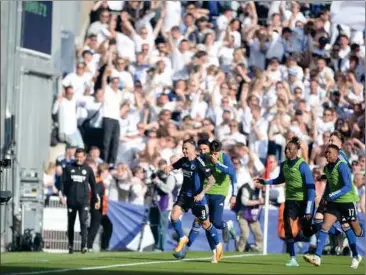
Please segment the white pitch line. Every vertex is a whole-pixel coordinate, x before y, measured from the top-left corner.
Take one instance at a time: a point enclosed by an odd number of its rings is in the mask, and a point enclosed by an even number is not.
[[[73,271],[81,271],[92,270],[105,269],[117,267],[121,267],[138,266],[155,264],[172,263],[177,263],[186,261],[199,260],[210,260],[211,258],[212,257],[208,257],[204,258],[192,258],[180,260],[158,261],[142,262],[123,264],[108,265],[102,266],[87,267],[70,269],[60,269],[56,270],[38,271],[27,272],[15,273],[5,273],[2,275],[31,275],[42,274],[59,273],[63,273]],[[261,254],[241,254],[239,255],[232,255],[224,257],[223,259],[234,258],[239,258],[253,256],[264,256]]]

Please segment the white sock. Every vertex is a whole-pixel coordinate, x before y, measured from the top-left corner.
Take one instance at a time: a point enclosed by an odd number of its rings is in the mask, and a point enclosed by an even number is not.
[[[292,256],[291,259],[292,260],[296,261],[296,257],[294,256]]]

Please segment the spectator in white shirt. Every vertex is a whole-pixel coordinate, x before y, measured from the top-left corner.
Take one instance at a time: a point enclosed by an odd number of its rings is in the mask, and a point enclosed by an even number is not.
[[[119,123],[120,115],[120,107],[122,103],[122,92],[119,88],[119,77],[115,77],[111,79],[111,85],[106,86],[104,90],[103,115],[103,121],[102,125],[103,131],[103,157],[104,161],[108,163],[112,166],[115,164],[119,142],[120,132],[120,127]]]
[[[69,86],[65,88],[65,96],[63,97],[59,96],[58,100],[55,103],[53,109],[53,114],[58,113],[59,131],[59,138],[61,141],[77,147],[84,148],[84,143],[81,135],[77,126],[77,116],[76,111],[77,109],[76,100],[74,96],[74,91],[73,87]]]
[[[284,183],[279,185],[275,185],[271,186],[269,192],[270,200],[276,202],[274,203],[280,204],[284,202],[285,200],[285,187]],[[267,160],[269,171],[269,179],[274,179],[278,177],[280,172],[280,166],[277,159],[275,155],[268,155]]]
[[[108,27],[108,22],[110,18],[110,14],[108,10],[109,9],[105,9],[101,11],[99,17],[99,21],[97,21],[91,24],[88,31],[88,34],[92,34],[99,35],[102,31],[107,29]]]
[[[228,8],[226,8],[223,13],[223,14],[218,17],[216,22],[218,34],[219,40],[223,40],[223,38],[231,20],[233,19],[233,13],[232,9]]]
[[[239,20],[237,19],[232,19],[228,28],[228,34],[233,36],[234,40],[233,44],[234,48],[239,48],[241,45],[241,35],[239,31],[240,29],[240,24],[241,24]]]
[[[114,77],[118,77],[120,81],[120,87],[128,91],[133,91],[134,89],[134,82],[131,73],[127,70],[128,62],[126,59],[119,57],[115,62],[115,70],[112,70],[112,78]]]
[[[81,98],[85,93],[86,89],[90,89],[90,82],[91,78],[85,71],[86,64],[83,62],[79,62],[76,67],[76,72],[68,74],[62,81],[62,86],[65,87],[71,86],[73,89],[73,91],[77,100]]]
[[[335,128],[335,125],[333,121],[332,120],[332,113],[330,109],[325,109],[323,113],[323,117],[319,119],[315,122],[316,124],[316,134],[315,132],[316,137],[317,137],[315,141],[317,145],[322,145],[324,142],[322,136],[323,138],[323,133],[328,132],[333,132]]]
[[[297,22],[299,21],[305,24],[307,21],[305,17],[300,11],[300,6],[297,2],[293,1],[291,3],[291,11],[286,11],[285,13],[286,20],[288,20],[288,21],[287,25],[291,28],[294,28],[296,23]]]
[[[103,99],[104,93],[102,89],[98,89],[93,96],[84,96],[84,101],[80,101],[79,104],[80,112],[78,118],[80,120],[80,124],[83,131],[83,136],[85,143],[86,148],[90,148],[92,146],[97,146],[98,148],[102,148],[103,142],[102,144],[103,136],[102,124],[103,116],[102,111]]]
[[[141,167],[137,167],[133,169],[132,170],[133,174],[133,178],[131,180],[130,194],[129,201],[130,203],[138,205],[144,205],[145,195],[147,191],[147,187],[144,181],[145,179],[145,172],[143,168]]]
[[[189,45],[188,41],[184,39],[183,41],[182,39],[179,45],[179,48],[173,46],[172,55],[172,59],[173,75],[172,79],[177,80],[181,79],[186,80],[189,78],[189,73],[188,66],[192,61],[193,54],[189,49]]]
[[[238,143],[241,143],[246,144],[246,137],[242,134],[239,131],[239,126],[238,122],[234,119],[231,119],[229,123],[230,132],[227,134],[223,136],[221,141],[224,147],[227,148],[234,145]]]
[[[254,106],[251,108],[252,118],[251,125],[251,129],[248,140],[249,147],[251,151],[258,155],[263,164],[265,161],[267,156],[268,146],[268,135],[269,121],[265,117],[261,116],[261,108],[258,106]]]
[[[180,26],[179,25],[181,21],[182,15],[181,1],[166,1],[165,5],[166,9],[166,14],[168,15],[164,17],[163,27],[163,31],[169,31],[172,27],[176,26]]]

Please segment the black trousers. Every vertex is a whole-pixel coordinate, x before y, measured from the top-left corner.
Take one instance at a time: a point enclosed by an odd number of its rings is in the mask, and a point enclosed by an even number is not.
[[[103,127],[103,160],[109,164],[113,163],[114,164],[116,160],[118,150],[120,134],[120,128],[119,121],[115,119],[107,118],[103,118],[102,129]]]
[[[103,146],[103,129],[101,128],[95,128],[89,127],[91,128],[84,129],[83,137],[85,146],[85,148],[89,151],[92,146],[95,146],[102,150]]]
[[[112,234],[113,230],[113,226],[110,220],[107,215],[104,215],[102,219],[103,232],[102,237],[102,241],[101,248],[102,250],[106,250],[109,248],[109,244]]]
[[[109,245],[109,241],[111,237],[113,228],[111,223],[107,215],[102,215],[102,212],[99,210],[91,209],[90,214],[91,212],[91,219],[90,226],[88,232],[88,236],[87,245],[88,249],[92,249],[95,238],[101,224],[103,227],[103,233],[101,239],[102,239],[101,244],[101,249],[104,250],[108,249]]]
[[[88,230],[88,232],[87,245],[88,249],[92,249],[93,243],[102,221],[103,216],[101,210],[91,209],[90,213],[91,215],[91,219],[90,226]]]
[[[87,241],[87,225],[89,206],[87,205],[69,205],[67,206],[68,216],[68,236],[69,246],[73,248],[74,236],[74,228],[77,212],[79,216],[80,227],[81,233],[81,246],[82,248],[86,247]]]

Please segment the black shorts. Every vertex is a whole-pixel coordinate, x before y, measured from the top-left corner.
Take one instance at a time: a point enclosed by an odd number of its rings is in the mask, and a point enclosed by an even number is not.
[[[341,223],[345,223],[349,222],[354,221],[357,219],[357,211],[356,204],[352,202],[348,203],[347,203],[328,202],[327,205],[325,212],[333,215],[337,217],[337,218]]]
[[[318,207],[316,213],[319,213],[324,215],[325,211],[326,213],[327,205],[327,201],[326,201],[322,199],[320,202]]]
[[[194,202],[194,201],[193,197],[189,197],[185,195],[180,195],[177,200],[174,206],[177,205],[181,207],[184,212],[188,212],[191,209],[193,215],[199,219],[200,221],[204,221],[208,219],[208,207],[206,203],[206,200],[204,199],[200,202]]]
[[[309,237],[313,235],[311,224],[312,224],[312,219],[304,219],[307,203],[307,201],[285,201],[285,207],[283,215],[284,215],[285,234],[285,238],[288,239],[293,239],[294,237],[289,223],[287,218],[291,218],[293,220],[299,219],[302,229],[304,236]],[[310,214],[313,215],[313,213]]]
[[[290,201],[285,201],[284,218],[289,217],[293,220],[304,217],[306,208],[306,201],[294,201],[288,200]]]

